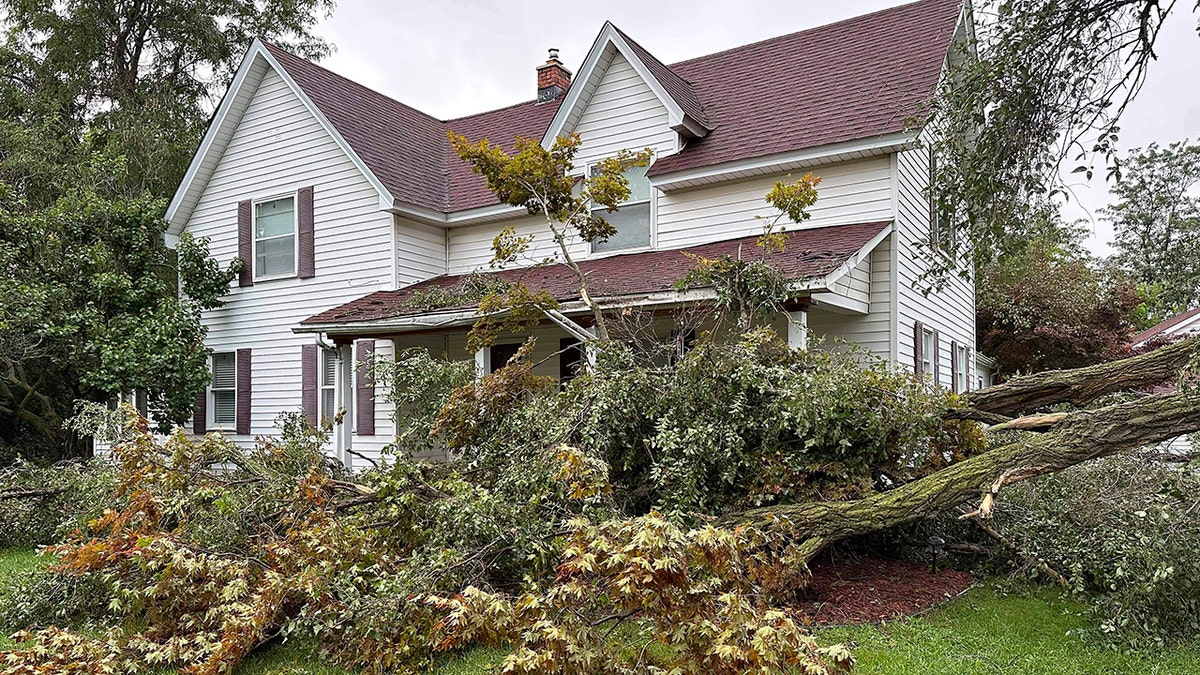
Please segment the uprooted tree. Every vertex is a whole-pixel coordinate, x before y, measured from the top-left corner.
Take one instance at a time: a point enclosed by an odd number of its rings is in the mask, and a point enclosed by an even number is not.
[[[22,646],[3,656],[16,672],[134,672],[148,661],[206,673],[225,673],[247,653],[280,634],[315,636],[331,661],[381,672],[414,670],[438,652],[480,643],[507,646],[509,672],[654,672],[655,667],[682,673],[838,672],[851,661],[842,647],[815,645],[788,603],[815,552],[840,540],[924,518],[967,504],[972,517],[988,518],[998,491],[1015,482],[1200,429],[1200,400],[1185,383],[1173,393],[1136,393],[1189,372],[1200,352],[1200,337],[1110,364],[1030,376],[961,397],[930,388],[905,374],[858,366],[852,356],[824,350],[791,351],[759,329],[721,345],[703,341],[676,365],[638,366],[613,343],[598,352],[596,367],[561,390],[531,372],[528,347],[503,369],[464,385],[459,367],[437,376],[437,362],[425,354],[421,382],[395,381],[440,392],[438,416],[417,415],[404,421],[436,432],[456,457],[450,464],[426,465],[399,458],[378,470],[353,477],[328,464],[301,418],[287,418],[281,439],[246,452],[215,435],[198,442],[178,434],[161,447],[135,418],[116,450],[120,486],[110,503],[86,505],[77,522],[91,521],[56,552],[68,577],[111,579],[113,597],[85,604],[109,609],[100,625],[138,625],[133,633],[117,628],[101,637],[57,629],[24,633]],[[41,498],[4,489],[17,503]],[[215,461],[233,470],[208,472]]]

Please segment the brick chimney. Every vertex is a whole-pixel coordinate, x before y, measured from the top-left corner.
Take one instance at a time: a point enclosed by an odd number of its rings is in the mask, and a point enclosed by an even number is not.
[[[558,98],[570,85],[572,73],[564,67],[558,57],[558,49],[551,48],[549,52],[549,58],[545,64],[537,67],[538,91],[537,102],[542,103],[552,101]]]

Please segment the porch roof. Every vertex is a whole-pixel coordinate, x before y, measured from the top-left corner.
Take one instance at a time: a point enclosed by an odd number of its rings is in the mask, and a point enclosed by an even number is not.
[[[641,252],[580,261],[579,266],[587,274],[590,292],[597,299],[630,297],[673,292],[676,283],[695,266],[695,261],[684,253],[713,259],[723,255],[756,254],[757,237],[744,237],[678,249]],[[796,281],[823,279],[838,271],[859,254],[866,255],[878,242],[892,221],[864,223],[796,230],[788,233],[788,242],[783,252],[768,254],[767,261]],[[473,309],[475,304],[436,307],[422,306],[420,299],[431,291],[454,288],[469,274],[439,276],[393,291],[377,291],[301,321],[301,331],[310,332],[326,327],[372,323],[407,317],[430,316]],[[508,283],[523,283],[533,291],[546,290],[561,303],[579,300],[576,276],[564,263],[541,267],[509,269],[479,274]]]

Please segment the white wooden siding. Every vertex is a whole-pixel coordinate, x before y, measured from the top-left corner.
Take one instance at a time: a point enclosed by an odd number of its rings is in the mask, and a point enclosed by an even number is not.
[[[975,344],[974,280],[953,277],[943,289],[925,294],[920,279],[927,267],[928,250],[919,248],[917,243],[929,236],[929,205],[924,189],[928,182],[928,156],[925,150],[909,150],[898,153],[896,238],[899,264],[897,271],[898,291],[898,367],[912,369],[914,358],[914,322],[919,321],[938,332],[938,361],[939,383],[946,387],[951,387],[951,347],[953,340],[970,347],[973,362]],[[975,372],[972,364],[962,364],[968,372]]]
[[[393,216],[379,210],[377,192],[274,70],[264,76],[184,229],[199,237],[209,237],[211,254],[223,264],[237,256],[237,202],[293,192],[299,187],[314,186],[315,277],[261,281],[247,288],[232,287],[225,307],[203,313],[208,331],[206,344],[216,351],[252,348],[251,435],[276,433],[275,419],[281,412],[301,410],[301,345],[312,343],[314,337],[295,335],[291,329],[310,315],[393,285]],[[390,436],[391,421],[385,405],[377,407],[379,436]],[[238,442],[249,443],[252,436],[233,437]]]
[[[494,238],[506,227],[512,227],[518,236],[531,236],[530,249],[510,267],[528,266],[547,258],[560,255],[558,245],[554,242],[544,216],[523,216],[523,217],[502,222],[454,228],[447,231],[446,247],[448,262],[448,273],[453,274],[464,274],[476,270],[487,270],[493,255],[492,244]],[[568,233],[568,247],[573,258],[582,259],[588,255],[588,245],[572,233]]]
[[[659,156],[675,152],[678,142],[677,134],[670,129],[669,112],[629,62],[618,53],[609,65],[582,113],[573,131],[580,134],[582,143],[576,158],[576,165],[581,168],[588,163],[616,154],[621,150],[638,150],[651,147]]]
[[[890,307],[891,285],[891,267],[893,234],[880,244],[862,264],[853,270],[857,275],[851,286],[861,288],[861,274],[866,271],[869,281],[864,298],[854,290],[844,295],[857,299],[865,299],[869,309],[866,315],[840,313],[823,309],[818,305],[809,311],[808,326],[813,335],[824,337],[828,343],[838,338],[861,346],[871,354],[885,360],[890,358],[892,321]]]
[[[772,217],[779,213],[766,203],[765,197],[777,181],[789,179],[788,173],[757,178],[696,189],[661,194],[658,203],[658,247],[667,249],[726,239],[751,236],[761,233],[762,225],[756,216]],[[890,165],[886,157],[814,168],[812,172],[820,178],[817,201],[810,210],[811,218],[799,226],[784,222],[788,229],[807,228],[890,220],[893,214]],[[791,175],[792,181],[803,174]]]
[[[444,229],[402,218],[396,216],[395,223],[395,288],[406,286],[439,275],[447,273],[447,233]]]

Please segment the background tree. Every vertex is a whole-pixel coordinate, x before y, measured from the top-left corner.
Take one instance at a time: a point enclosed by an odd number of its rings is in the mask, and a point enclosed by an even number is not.
[[[1152,60],[1159,28],[1177,4],[1146,0],[995,0],[976,7],[977,39],[952,55],[950,72],[932,105],[929,118],[940,133],[930,139],[930,149],[937,160],[932,189],[944,222],[960,236],[942,236],[937,244],[948,256],[930,256],[931,271],[936,278],[961,269],[962,260],[993,261],[1022,248],[1044,199],[1066,194],[1060,168],[1064,161],[1074,161],[1077,172],[1092,176],[1099,162],[1111,179],[1119,174],[1116,145],[1120,117],[1129,101],[1136,95]]]
[[[1116,201],[1103,213],[1116,229],[1114,262],[1125,270],[1147,291],[1153,291],[1144,319],[1146,327],[1196,305],[1200,300],[1200,193],[1196,189],[1200,181],[1200,145],[1189,145],[1185,141],[1173,143],[1164,148],[1155,143],[1145,148],[1131,150],[1119,180],[1111,188]]]
[[[60,200],[54,207],[29,212],[0,183],[0,421],[0,438],[10,443],[22,435],[34,435],[57,456],[80,451],[63,423],[79,400],[105,402],[116,392],[140,391],[146,398],[149,413],[162,424],[183,421],[209,377],[200,310],[217,306],[240,265],[236,262],[222,270],[208,255],[206,241],[184,236],[174,251],[165,246],[161,202],[145,200],[109,201],[94,197],[80,200]]]
[[[213,103],[225,88],[250,42],[256,36],[270,39],[309,58],[328,54],[328,44],[310,33],[314,23],[332,10],[333,0],[301,0],[282,2],[219,0],[72,0],[68,2],[27,2],[23,0],[0,0],[6,38],[0,49],[0,175],[31,208],[46,206],[78,185],[89,185],[104,197],[171,196],[205,128]]]
[[[1050,369],[1075,368],[1118,358],[1128,354],[1128,342],[1135,329],[1135,318],[1142,300],[1129,276],[1090,257],[1080,245],[1083,229],[1063,223],[1052,209],[1040,215],[1040,224],[1030,226],[1041,230],[1021,248],[1000,260],[979,264],[977,278],[977,331],[980,350],[999,361],[999,375],[1005,378],[1017,373],[1032,373]]]

